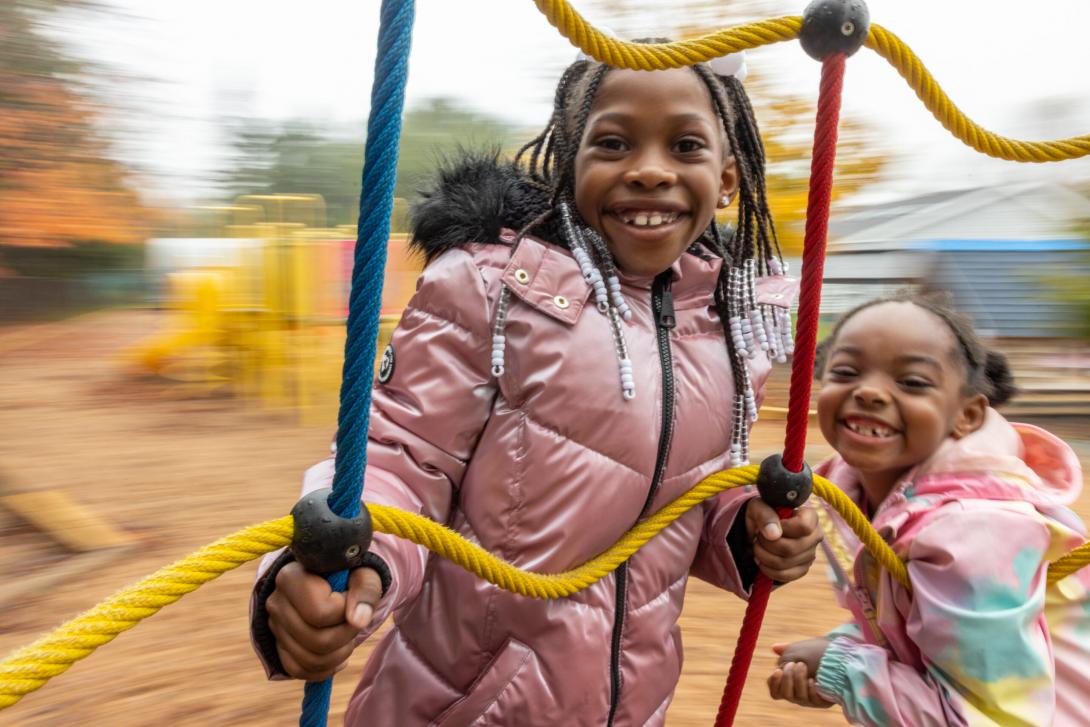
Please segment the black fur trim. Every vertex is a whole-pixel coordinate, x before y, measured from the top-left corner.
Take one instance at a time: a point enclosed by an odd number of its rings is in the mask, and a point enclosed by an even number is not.
[[[531,185],[525,175],[508,161],[500,159],[499,150],[481,151],[462,150],[458,156],[441,163],[431,187],[421,193],[411,208],[412,247],[430,261],[445,251],[470,242],[498,244],[501,228],[520,230],[549,208],[549,193]],[[534,229],[534,234],[558,241],[547,226]]]

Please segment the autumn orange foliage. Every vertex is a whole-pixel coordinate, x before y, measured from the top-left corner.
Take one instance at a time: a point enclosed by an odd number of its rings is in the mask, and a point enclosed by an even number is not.
[[[0,65],[0,241],[0,245],[29,246],[61,246],[80,241],[135,243],[146,239],[145,210],[126,177],[125,168],[108,156],[108,147],[95,128],[94,107],[58,76],[23,72]]]

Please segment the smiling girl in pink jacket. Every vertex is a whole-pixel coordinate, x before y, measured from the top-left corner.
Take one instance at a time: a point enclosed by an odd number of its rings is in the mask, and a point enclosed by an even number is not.
[[[709,475],[747,459],[748,439],[772,356],[785,357],[793,286],[781,273],[765,196],[763,149],[741,81],[707,66],[650,72],[619,70],[582,58],[568,68],[560,81],[551,123],[509,163],[474,156],[449,166],[414,211],[414,241],[429,262],[382,362],[372,406],[364,500],[422,513],[522,568],[551,573],[569,569],[603,552],[635,524]],[[610,576],[565,600],[534,600],[504,591],[405,540],[376,535],[367,566],[354,572],[348,594],[331,594],[324,580],[304,573],[286,553],[262,575],[255,595],[254,639],[270,674],[320,680],[348,658],[354,646],[393,614],[394,627],[373,652],[347,710],[346,723],[371,727],[431,725],[662,725],[682,667],[679,613],[690,574],[746,597],[757,567],[779,581],[790,581],[806,573],[821,535],[812,509],[783,522],[751,493],[735,490],[710,499],[679,518]],[[719,229],[713,217],[738,197],[737,234]],[[308,489],[329,482],[331,461],[308,473]]]
[[[904,297],[871,302],[845,315],[822,349],[818,416],[823,433],[838,455],[815,470],[846,491],[907,566],[913,590],[907,591],[864,550],[852,531],[830,507],[823,510],[829,529],[825,546],[841,601],[852,613],[852,622],[825,637],[775,648],[782,664],[768,680],[773,697],[816,708],[839,704],[850,723],[872,727],[1011,725],[1072,727],[1090,724],[1090,568],[1048,585],[1048,563],[1086,541],[1085,527],[1068,508],[1083,488],[1079,462],[1069,446],[1040,428],[1007,422],[996,410],[1014,391],[1005,358],[982,347],[970,322],[937,299]]]

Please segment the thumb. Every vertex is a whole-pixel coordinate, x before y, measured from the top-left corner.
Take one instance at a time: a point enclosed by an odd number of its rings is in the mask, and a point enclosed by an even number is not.
[[[787,647],[787,643],[777,643],[772,645],[772,651],[777,655],[782,655],[785,651]]]
[[[779,517],[775,510],[760,499],[755,498],[749,501],[746,514],[748,529],[751,537],[759,533],[768,541],[775,541],[782,537],[782,530]]]
[[[346,612],[345,617],[347,622],[359,630],[364,630],[369,626],[372,619],[374,610],[382,594],[382,585],[380,575],[371,568],[361,567],[352,571],[349,580],[347,596],[345,602]]]

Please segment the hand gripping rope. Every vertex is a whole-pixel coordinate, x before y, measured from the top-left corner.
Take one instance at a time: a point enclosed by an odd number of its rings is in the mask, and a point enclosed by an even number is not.
[[[124,589],[0,661],[0,710],[9,707],[128,629],[221,574],[291,543],[312,570],[331,573],[332,586],[344,590],[348,568],[358,563],[370,542],[369,515],[375,531],[405,538],[431,550],[504,589],[535,598],[561,598],[576,592],[607,576],[651,538],[691,508],[725,490],[754,483],[784,517],[805,500],[811,478],[803,460],[844,61],[861,43],[890,61],[937,119],[961,141],[985,154],[1020,162],[1060,161],[1090,155],[1090,135],[1052,141],[1028,142],[999,136],[973,123],[953,104],[916,57],[895,35],[876,25],[867,26],[865,6],[858,0],[816,0],[801,17],[784,17],[727,29],[694,40],[661,44],[631,44],[605,35],[590,25],[564,0],[533,0],[548,20],[585,53],[613,66],[646,70],[686,66],[728,53],[797,38],[823,64],[805,233],[802,287],[783,457],[752,465],[713,474],[633,528],[608,550],[573,570],[551,575],[522,571],[425,517],[385,506],[361,504],[375,344],[414,9],[413,0],[383,0],[368,130],[338,423],[336,470],[332,492],[303,499],[290,516],[240,530]],[[759,575],[752,593],[716,726],[731,725],[772,583]],[[877,561],[904,587],[911,589],[906,567],[849,499],[827,479],[812,475],[813,491],[842,515]],[[331,681],[306,686],[301,725],[325,725]],[[1090,563],[1090,542],[1049,564],[1048,582],[1053,584]]]

